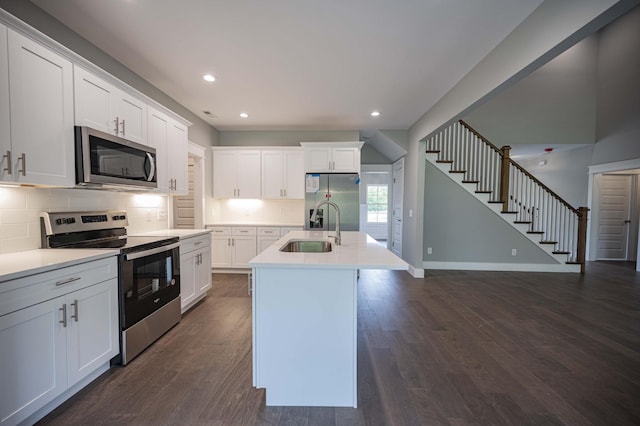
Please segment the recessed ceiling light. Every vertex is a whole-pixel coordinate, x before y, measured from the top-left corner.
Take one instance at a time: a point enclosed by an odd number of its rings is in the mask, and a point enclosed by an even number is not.
[[[248,118],[248,114],[244,112],[242,112],[241,114],[240,112],[240,117],[243,118]]]
[[[210,74],[207,74],[203,76],[203,79],[208,82],[213,82],[215,81],[215,77],[214,76]]]
[[[378,111],[373,111],[371,114],[372,117],[376,117],[380,116],[380,112]]]

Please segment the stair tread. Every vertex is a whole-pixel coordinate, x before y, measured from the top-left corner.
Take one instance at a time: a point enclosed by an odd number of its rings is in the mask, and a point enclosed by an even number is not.
[[[557,242],[555,241],[541,241],[538,243],[543,244],[557,244]]]
[[[503,211],[500,213],[505,214],[518,214],[518,212],[516,211]]]
[[[544,231],[527,231],[527,234],[544,234]]]
[[[530,224],[533,222],[529,221],[514,221],[515,224]]]
[[[556,254],[567,255],[571,253],[567,251],[554,251],[551,253]]]
[[[438,150],[426,150],[426,153],[440,153],[440,151]]]
[[[475,191],[475,193],[480,194],[490,194],[493,192],[491,191],[482,190],[479,190]]]
[[[503,204],[503,201],[495,200],[489,200],[488,203],[497,204]]]
[[[466,173],[466,171],[462,170],[450,170],[449,173]]]
[[[453,163],[453,161],[451,160],[436,160],[436,163]]]
[[[477,180],[463,180],[462,183],[478,184],[480,182]]]

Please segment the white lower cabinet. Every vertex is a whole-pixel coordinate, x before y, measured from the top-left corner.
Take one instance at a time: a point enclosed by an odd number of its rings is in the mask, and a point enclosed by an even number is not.
[[[292,230],[301,230],[301,227],[259,226],[260,227],[250,226],[212,225],[206,227],[211,230],[211,267],[215,269],[249,269],[248,262],[254,257]]]
[[[78,390],[71,388],[101,368],[105,370],[109,367],[109,360],[119,353],[118,323],[117,274],[116,258],[112,257],[10,281],[0,283],[0,381],[0,425],[14,425],[26,420],[30,423],[38,419],[29,418],[59,396],[71,391],[62,401]]]
[[[181,310],[183,314],[186,311],[205,296],[207,291],[211,288],[211,256],[210,235],[201,235],[188,238],[181,239],[180,251],[181,287]]]
[[[212,249],[211,258],[211,266],[214,268],[249,268],[248,262],[257,255],[256,236],[256,227],[252,226],[211,226],[207,228],[212,229],[211,240]]]

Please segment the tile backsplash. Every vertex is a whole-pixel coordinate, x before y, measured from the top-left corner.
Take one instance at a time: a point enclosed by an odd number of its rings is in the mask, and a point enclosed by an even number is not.
[[[40,227],[40,213],[44,211],[82,211],[123,209],[128,212],[129,220],[128,233],[132,234],[168,228],[168,201],[167,196],[160,195],[77,189],[24,188],[0,186],[0,254],[16,252],[40,248],[41,244]]]

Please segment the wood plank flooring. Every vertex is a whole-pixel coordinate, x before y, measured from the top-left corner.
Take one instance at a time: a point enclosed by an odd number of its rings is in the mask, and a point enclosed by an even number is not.
[[[251,387],[251,302],[246,293],[246,275],[216,274],[210,296],[184,316],[182,322],[127,366],[111,370],[40,422],[47,425],[104,424],[151,425],[570,425],[640,425],[640,273],[621,265],[590,263],[586,275],[570,274],[448,271],[428,271],[425,279],[413,279],[406,272],[360,271],[358,311],[358,408],[292,407],[266,407],[264,392]]]

